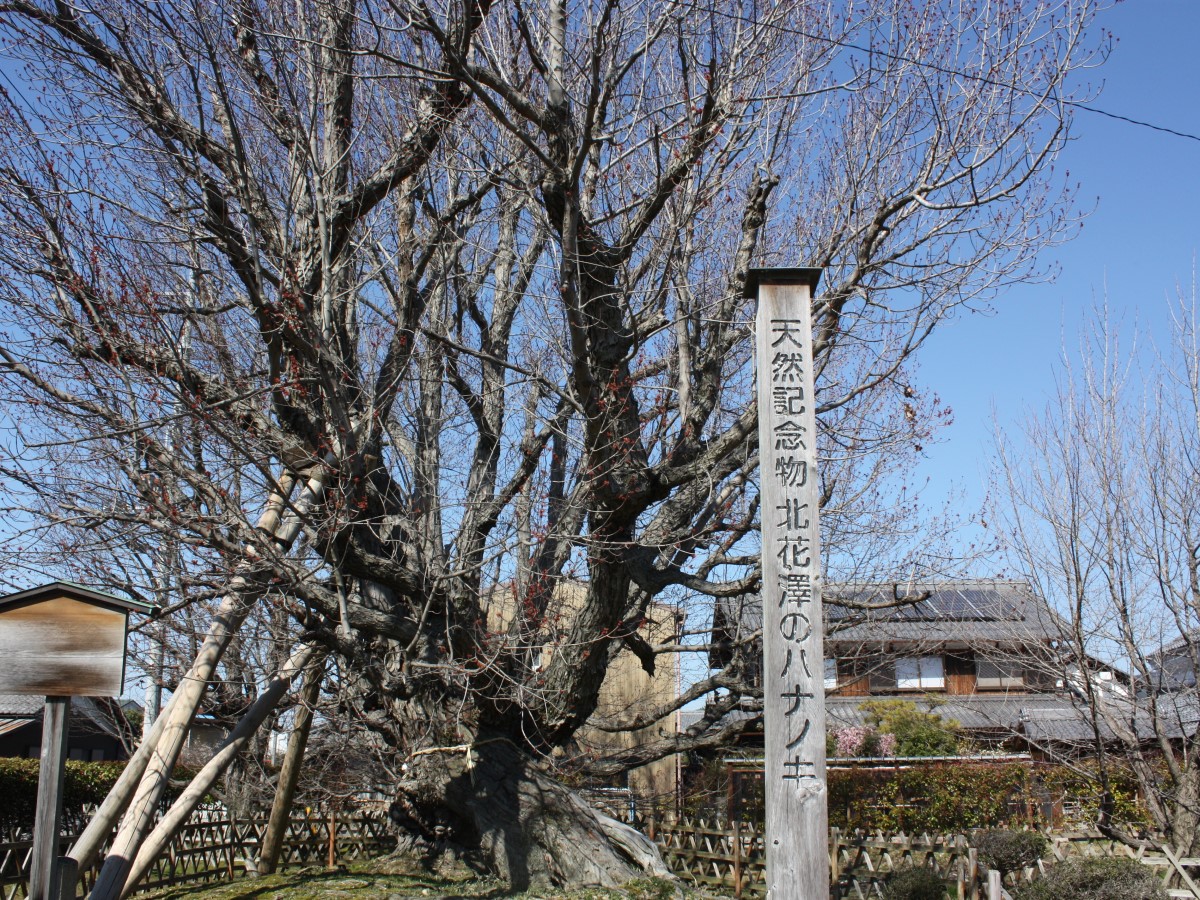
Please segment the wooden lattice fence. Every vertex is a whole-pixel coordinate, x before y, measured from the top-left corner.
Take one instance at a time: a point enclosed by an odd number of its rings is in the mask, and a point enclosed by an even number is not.
[[[833,829],[829,841],[831,878],[835,900],[879,898],[888,874],[906,866],[934,868],[948,885],[947,900],[987,900],[1008,895],[996,882],[991,885],[966,835],[843,834]],[[669,866],[681,879],[737,897],[757,898],[765,895],[765,838],[761,828],[743,822],[729,825],[703,820],[684,819],[665,825],[650,821],[643,825],[659,845]],[[257,857],[266,827],[266,819],[236,820],[223,809],[199,809],[138,886],[141,891],[177,884],[220,881],[245,874]],[[397,839],[383,815],[363,813],[337,815],[319,811],[297,811],[289,824],[281,851],[280,868],[332,864],[382,856],[394,849]],[[1200,869],[1200,859],[1177,859],[1168,852],[1132,847],[1090,833],[1051,834],[1047,862],[1075,856],[1128,856],[1154,868],[1175,897],[1200,899],[1193,873]],[[0,842],[0,900],[26,900],[31,840]],[[1042,876],[1046,865],[1042,863],[1008,877],[1008,889]],[[84,897],[95,882],[95,868],[81,875],[75,894]],[[63,837],[63,853],[75,838]]]
[[[765,895],[764,873],[765,863],[764,837],[761,830],[751,825],[735,822],[730,828],[704,819],[682,819],[662,827],[653,822],[648,825],[649,836],[657,842],[668,866],[681,878],[699,885],[732,891],[736,897]]]
[[[265,832],[267,819],[237,820],[224,809],[198,809],[165,851],[155,862],[139,886],[140,891],[183,883],[204,883],[232,878],[245,873],[254,863]],[[297,809],[290,822],[281,849],[279,869],[315,864],[328,865],[384,855],[396,847],[396,838],[385,816],[365,813],[341,814]],[[0,842],[0,900],[24,900],[28,895],[31,840]],[[95,882],[97,867],[81,873],[75,895],[85,896]],[[76,837],[72,835],[62,837],[61,847],[64,854]]]
[[[1072,856],[1127,856],[1152,867],[1175,898],[1200,898],[1200,891],[1190,874],[1200,868],[1200,859],[1177,859],[1168,852],[1155,851],[1146,846],[1135,848],[1088,833],[1051,834],[1047,860],[1010,876],[1002,886],[997,879],[999,873],[988,873],[980,864],[967,835],[843,834],[832,828],[829,845],[832,893],[835,900],[879,898],[888,875],[899,869],[914,866],[934,869],[948,886],[946,900],[987,900],[1004,897],[1019,884],[1033,881],[1045,874],[1046,862],[1060,861]],[[765,837],[758,827],[745,823],[726,825],[700,819],[683,819],[667,825],[649,825],[669,867],[682,879],[738,897],[761,897],[765,895]]]

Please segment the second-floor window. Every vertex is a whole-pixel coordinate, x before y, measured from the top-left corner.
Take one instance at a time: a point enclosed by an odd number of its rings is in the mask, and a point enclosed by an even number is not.
[[[1012,688],[1025,686],[1025,674],[1024,667],[1015,661],[1001,661],[989,660],[980,658],[976,660],[977,678],[977,686],[978,690]]]
[[[915,658],[901,658],[896,660],[895,667],[896,689],[918,689],[922,690],[943,689],[945,685],[943,659],[938,656]]]

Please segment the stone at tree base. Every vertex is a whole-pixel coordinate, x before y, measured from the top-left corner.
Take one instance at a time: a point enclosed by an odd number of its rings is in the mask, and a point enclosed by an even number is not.
[[[490,872],[516,890],[590,886],[619,888],[633,880],[650,876],[674,881],[653,842],[632,828],[597,812],[578,795],[549,776],[507,739],[477,740],[469,754],[459,751],[415,756],[392,810],[392,819],[411,832],[416,830],[435,854],[453,843],[466,849],[465,859],[477,855]]]

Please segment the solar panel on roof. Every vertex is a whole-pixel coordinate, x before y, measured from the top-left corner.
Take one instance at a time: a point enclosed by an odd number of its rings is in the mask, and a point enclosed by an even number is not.
[[[975,615],[975,608],[961,590],[948,588],[940,591],[935,595],[944,614],[952,618],[957,619]]]
[[[965,589],[961,591],[972,610],[972,614],[983,620],[994,620],[1008,618],[1005,608],[1005,604],[996,589],[986,591],[977,589]]]

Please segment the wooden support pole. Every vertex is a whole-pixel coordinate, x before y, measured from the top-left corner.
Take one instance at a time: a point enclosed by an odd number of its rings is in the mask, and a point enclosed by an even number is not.
[[[256,870],[258,875],[269,875],[275,871],[290,819],[294,797],[312,725],[314,709],[319,698],[319,693],[324,674],[324,656],[322,655],[306,669],[304,684],[285,758],[279,773],[279,779],[268,822],[264,834]]]
[[[119,896],[131,894],[159,854],[169,846],[175,833],[188,819],[204,796],[242,750],[295,679],[309,662],[316,650],[310,645],[302,645],[268,684],[209,761],[205,764],[137,848],[136,855],[132,862],[122,859],[120,869],[128,881]],[[89,900],[104,900],[108,895],[98,894],[100,883],[98,878]]]
[[[29,900],[60,900],[60,868],[58,864],[62,798],[67,748],[70,696],[46,696],[44,705],[42,743],[33,845]]]
[[[79,872],[75,861],[68,856],[58,856],[58,866],[59,892],[60,900],[75,900],[79,878]]]

